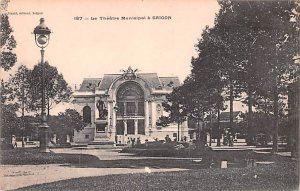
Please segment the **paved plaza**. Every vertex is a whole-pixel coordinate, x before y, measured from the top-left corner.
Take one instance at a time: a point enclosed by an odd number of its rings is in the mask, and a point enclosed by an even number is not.
[[[47,164],[45,165],[0,165],[0,190],[11,190],[37,184],[47,183],[56,181],[82,177],[101,176],[116,174],[148,173],[156,172],[175,171],[184,170],[186,169],[174,168],[152,168],[147,166],[138,168],[103,168],[84,166],[70,166],[66,164]],[[69,149],[52,149],[52,151],[56,153],[83,154],[88,154],[96,156],[103,161],[126,159],[130,160],[131,159],[137,160],[138,159],[144,159],[147,157],[139,157],[133,156],[126,154],[118,153],[119,149]],[[172,158],[161,157],[160,159],[166,159],[171,160]]]
[[[156,172],[166,172],[188,170],[184,168],[180,168],[179,161],[201,161],[201,158],[191,158],[169,157],[147,157],[137,156],[126,153],[120,153],[121,149],[119,148],[98,148],[84,147],[82,148],[57,148],[50,150],[55,153],[68,154],[80,154],[96,156],[100,161],[96,163],[79,163],[74,165],[66,164],[52,164],[30,165],[0,165],[0,190],[11,190],[37,184],[48,183],[61,180],[84,177],[101,176],[117,174],[149,173]],[[226,147],[228,146],[217,147],[213,146],[212,150],[253,150],[259,153],[268,153],[265,148],[259,148],[248,146],[242,146]],[[169,163],[174,165],[166,166],[160,165],[161,161],[165,161]],[[290,152],[283,152],[279,155],[290,157]]]

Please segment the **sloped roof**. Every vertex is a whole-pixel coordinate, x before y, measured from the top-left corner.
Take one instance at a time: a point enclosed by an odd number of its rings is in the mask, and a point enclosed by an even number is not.
[[[177,87],[180,86],[180,82],[178,77],[158,77],[157,73],[137,73],[137,77],[140,78],[146,82],[149,87],[149,88],[160,89],[172,90],[173,87]],[[84,79],[80,87],[79,91],[92,91],[97,87],[101,90],[108,90],[111,85],[117,78],[122,76],[122,74],[104,74],[103,78],[84,78]]]
[[[99,81],[100,83],[102,79],[100,78],[84,78],[82,83],[79,89],[79,91],[94,91],[95,87],[97,87],[99,83]]]
[[[159,77],[159,79],[161,82],[162,87],[167,89],[168,90],[172,90],[173,87],[177,87],[180,86],[180,82],[178,77]]]
[[[220,120],[224,121],[225,120],[230,120],[230,112],[223,112],[221,113],[220,114]],[[240,111],[234,111],[233,113],[233,117],[234,119],[238,117],[237,116],[242,112]]]
[[[161,83],[159,79],[157,74],[155,73],[138,73],[137,76],[141,78],[146,81],[146,82],[150,88],[157,88],[161,87]]]
[[[100,90],[104,90],[109,89],[110,86],[115,79],[123,75],[119,74],[104,74],[104,75],[99,87]]]

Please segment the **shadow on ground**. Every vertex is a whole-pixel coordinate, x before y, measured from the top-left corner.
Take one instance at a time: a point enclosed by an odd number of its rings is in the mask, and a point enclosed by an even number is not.
[[[209,151],[197,156],[198,159],[180,158],[162,157],[157,158],[153,157],[149,158],[140,158],[137,156],[131,156],[130,159],[102,160],[93,155],[83,154],[76,154],[54,153],[53,152],[47,153],[40,153],[38,149],[29,148],[25,149],[19,149],[1,151],[1,165],[29,165],[52,164],[60,164],[67,167],[86,168],[127,168],[138,169],[147,167],[152,168],[172,168],[195,169],[216,168],[220,168],[221,161],[228,161],[228,168],[242,168],[247,166],[247,160],[252,159],[260,161],[286,162],[291,160],[290,158],[276,155],[268,154],[256,153],[252,151]]]
[[[287,162],[291,161],[291,158],[272,154],[260,153],[256,153],[252,151],[209,151],[204,154],[196,159],[190,158],[161,157],[140,158],[133,156],[129,159],[108,160],[104,160],[91,158],[87,160],[82,158],[83,159],[77,161],[73,159],[70,163],[63,165],[65,166],[81,168],[136,168],[136,169],[148,167],[151,168],[172,168],[195,169],[220,168],[221,161],[228,161],[228,168],[242,168],[246,167],[249,160],[254,160],[257,162]]]
[[[175,172],[146,173],[132,174],[112,175],[96,177],[84,177],[73,179],[59,181],[45,184],[35,185],[19,189],[17,190],[30,190],[34,191],[45,190],[53,191],[58,190],[135,190],[142,190],[146,191],[155,190],[183,190],[187,191],[202,190],[272,190],[298,190],[299,181],[297,171],[298,166],[295,161],[293,162],[280,162],[273,164],[260,167],[246,168],[216,169],[204,169]]]
[[[209,168],[209,164],[201,162],[202,161],[196,160],[186,159],[182,160],[178,159],[156,159],[150,158],[152,159],[130,159],[110,160],[106,160],[90,161],[86,163],[81,162],[77,163],[64,164],[63,166],[67,166],[81,168],[134,168],[138,169],[147,167],[152,168],[160,169],[161,168],[177,168],[190,169]]]

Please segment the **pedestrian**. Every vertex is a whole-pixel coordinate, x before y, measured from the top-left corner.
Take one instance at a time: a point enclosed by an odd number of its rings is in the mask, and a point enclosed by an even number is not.
[[[133,145],[134,147],[135,139],[136,138],[131,138],[132,147]]]
[[[171,140],[169,136],[170,135],[166,135],[165,139],[166,143],[172,142],[171,141]]]
[[[233,146],[233,137],[230,133],[229,140],[229,146]]]
[[[127,145],[130,145],[131,142],[129,137],[128,136]]]
[[[140,137],[139,136],[137,139],[137,143],[135,144],[140,145],[141,143]]]

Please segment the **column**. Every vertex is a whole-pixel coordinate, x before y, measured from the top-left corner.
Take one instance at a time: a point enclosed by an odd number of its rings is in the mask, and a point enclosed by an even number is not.
[[[124,135],[127,135],[127,121],[125,120],[123,121],[124,125]]]
[[[108,101],[107,108],[107,116],[108,124],[107,122],[108,126],[107,124],[108,130],[108,135],[112,141],[115,139],[114,133],[112,132],[114,132],[113,128],[114,130],[113,119],[114,111],[113,107],[113,103],[112,101]]]
[[[94,123],[98,117],[99,119],[99,112],[97,106],[97,102],[101,99],[99,97],[95,97],[94,111]]]
[[[112,135],[116,135],[116,121],[117,123],[116,116],[116,112],[113,107],[113,103],[111,103],[111,107],[112,119]]]
[[[152,112],[151,110],[152,116],[152,128],[156,127],[156,103],[154,102],[150,103],[152,104]]]
[[[112,111],[111,110],[112,106],[111,108],[111,101],[107,101],[107,112],[108,110],[107,116],[108,126],[111,125],[110,122],[111,124],[110,119],[112,117],[111,114]]]
[[[144,111],[145,115],[145,132],[147,128],[148,130],[149,126],[149,112],[148,101],[146,100],[144,104],[145,113]]]
[[[138,135],[138,121],[136,118],[134,121],[134,134],[137,135]]]

